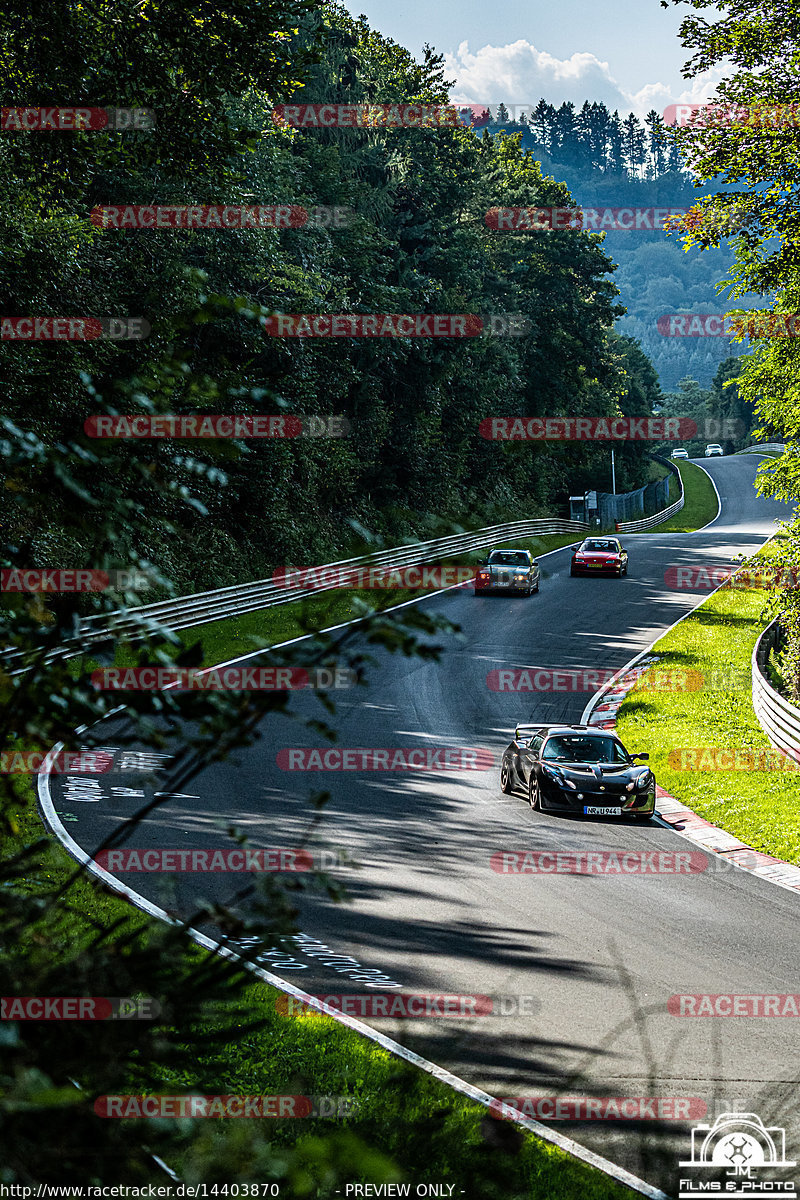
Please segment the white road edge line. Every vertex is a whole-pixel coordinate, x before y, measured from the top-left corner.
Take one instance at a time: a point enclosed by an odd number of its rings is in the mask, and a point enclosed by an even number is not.
[[[281,978],[253,964],[247,963],[247,969],[272,987],[305,1003],[379,1045],[388,1052],[434,1077],[447,1086],[486,1107],[498,1106],[498,1100],[369,1026],[327,1005]],[[38,776],[38,798],[45,823],[68,853],[108,886],[149,915],[174,925],[179,922],[96,863],[68,833],[55,810],[50,789],[50,773]],[[509,1118],[510,1122],[531,1132],[540,1139],[553,1145],[633,1191],[652,1200],[670,1200],[665,1193],[567,1137],[526,1116]],[[239,959],[239,955],[219,945],[200,931],[190,928],[188,933],[197,944],[228,958]],[[63,743],[57,743],[50,753],[55,755],[63,749]],[[78,733],[88,728],[83,725]]]
[[[306,1003],[380,1045],[389,1052],[414,1065],[471,1099],[487,1107],[497,1103],[496,1099],[361,1022],[325,1005],[282,979],[252,964],[247,964],[249,970],[272,986]],[[69,835],[56,813],[50,792],[49,775],[43,773],[39,778],[39,800],[45,822],[71,856],[86,866],[91,872],[148,914],[174,924],[173,918],[95,863]],[[654,1200],[670,1200],[665,1193],[565,1136],[528,1117],[517,1117],[512,1121],[638,1193]],[[280,648],[295,644],[316,635],[308,634],[208,667],[206,671],[227,667]],[[189,929],[190,936],[200,945],[228,957],[239,957],[196,930]],[[464,583],[459,583],[421,596],[382,611],[395,611],[458,588],[464,589]],[[357,623],[364,618],[356,618],[319,631],[329,633]],[[537,561],[570,548],[569,544],[537,556]],[[645,654],[645,650],[619,671],[618,676]],[[585,713],[607,689],[603,687],[591,701]],[[105,716],[103,720],[126,708],[122,704]],[[719,509],[714,521],[721,515],[721,502],[715,486]],[[58,753],[64,746],[60,742],[50,753]],[[75,732],[84,732],[87,726],[83,726]],[[644,534],[651,537],[657,529]]]
[[[499,1104],[495,1098],[413,1052],[367,1025],[332,1008],[284,980],[249,962],[246,967],[263,981],[365,1036],[396,1056],[426,1072],[467,1097],[487,1107]],[[64,827],[54,807],[50,791],[50,774],[43,774],[39,776],[38,796],[45,821],[67,851],[96,876],[135,905],[152,916],[174,925],[179,922],[101,867],[74,841]],[[514,1117],[513,1122],[635,1191],[654,1200],[668,1200],[666,1194],[572,1140],[528,1117]],[[191,927],[188,932],[198,944],[223,956],[235,959],[240,957]],[[58,753],[64,746],[59,742],[50,753]]]

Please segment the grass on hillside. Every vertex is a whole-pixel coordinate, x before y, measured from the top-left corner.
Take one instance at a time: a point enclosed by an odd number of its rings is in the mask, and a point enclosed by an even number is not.
[[[685,501],[684,508],[669,520],[657,526],[652,532],[691,532],[701,528],[716,517],[718,510],[717,496],[709,476],[698,466],[685,460],[677,460],[675,464],[680,472],[684,487]],[[675,502],[679,497],[676,477],[671,476],[669,503]]]
[[[684,671],[700,671],[704,685],[697,690],[646,691],[646,681],[624,701],[617,718],[617,730],[624,741],[650,752],[650,764],[660,785],[695,812],[758,850],[800,865],[800,772],[776,769],[681,769],[680,762],[670,765],[669,752],[685,748],[770,749],[769,741],[757,720],[752,705],[750,681],[751,657],[754,644],[768,621],[763,612],[768,594],[764,590],[724,588],[711,595],[696,611],[657,641],[652,651],[659,659],[652,671],[681,683]],[[773,550],[774,541],[762,552],[767,558]]]

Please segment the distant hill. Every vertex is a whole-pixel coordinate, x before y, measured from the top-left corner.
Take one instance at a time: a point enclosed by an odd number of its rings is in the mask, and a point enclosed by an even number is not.
[[[576,203],[583,208],[688,208],[715,189],[709,185],[695,190],[666,134],[659,114],[651,111],[643,125],[632,113],[623,119],[600,104],[551,106],[542,100],[531,112],[510,111],[502,105],[461,110],[463,120],[478,130],[521,136],[521,144],[542,163],[542,172],[567,185]],[[679,235],[644,230],[607,230],[603,247],[618,266],[614,278],[628,313],[616,323],[617,332],[637,339],[656,368],[663,390],[674,390],[681,379],[689,375],[708,388],[720,363],[730,356],[738,356],[748,348],[725,337],[666,337],[658,331],[658,317],[673,313],[721,313],[729,307],[759,308],[759,299],[730,301],[715,288],[728,274],[735,255],[728,242],[713,250],[685,249]]]

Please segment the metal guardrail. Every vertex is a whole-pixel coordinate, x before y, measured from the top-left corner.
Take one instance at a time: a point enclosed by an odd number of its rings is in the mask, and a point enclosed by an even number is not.
[[[773,746],[796,760],[800,760],[800,710],[779,693],[769,682],[766,676],[766,666],[770,652],[776,643],[778,624],[777,619],[767,627],[756,642],[752,657],[752,699],[754,711],[761,726]]]
[[[103,613],[81,619],[79,634],[51,652],[50,658],[73,658],[83,653],[90,647],[121,635],[134,640],[157,624],[176,630],[184,629],[295,601],[304,596],[334,590],[339,585],[334,581],[325,582],[325,573],[343,574],[360,569],[389,570],[429,564],[440,559],[509,541],[523,540],[538,535],[584,533],[591,527],[585,522],[555,519],[538,519],[505,523],[469,532],[412,544],[319,566],[313,569],[320,578],[319,586],[298,588],[266,579],[119,610],[111,615]]]
[[[672,473],[677,476],[680,488],[680,495],[678,500],[660,512],[634,521],[617,523],[615,527],[617,532],[638,532],[645,531],[669,519],[683,508],[685,504],[685,496],[683,482],[679,469],[671,462],[657,455],[650,456],[667,466]]]
[[[320,578],[317,586],[300,588],[266,579],[119,610],[111,614],[101,613],[80,620],[79,633],[48,653],[44,661],[73,658],[85,653],[92,647],[123,636],[132,641],[140,640],[159,626],[177,631],[296,601],[303,596],[335,590],[342,583],[325,579],[325,574],[345,575],[363,568],[384,571],[431,564],[438,559],[447,558],[509,541],[517,541],[540,535],[587,533],[592,526],[587,522],[548,518],[504,523],[461,534],[411,544],[318,566],[312,569]],[[616,526],[621,530],[647,528],[666,519],[684,505],[683,494],[677,503],[645,520]],[[5,656],[7,664],[12,666],[24,656],[12,653]]]
[[[766,451],[784,452],[786,448],[786,444],[777,442],[765,442],[767,443],[754,444],[735,452],[737,454],[758,453]]]

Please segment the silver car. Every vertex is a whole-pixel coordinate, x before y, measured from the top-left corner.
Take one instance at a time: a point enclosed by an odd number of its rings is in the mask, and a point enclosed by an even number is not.
[[[498,549],[492,550],[487,560],[479,563],[474,582],[474,594],[479,595],[494,591],[501,592],[515,592],[530,596],[532,592],[538,592],[540,583],[540,571],[538,562],[530,551],[517,549]]]

